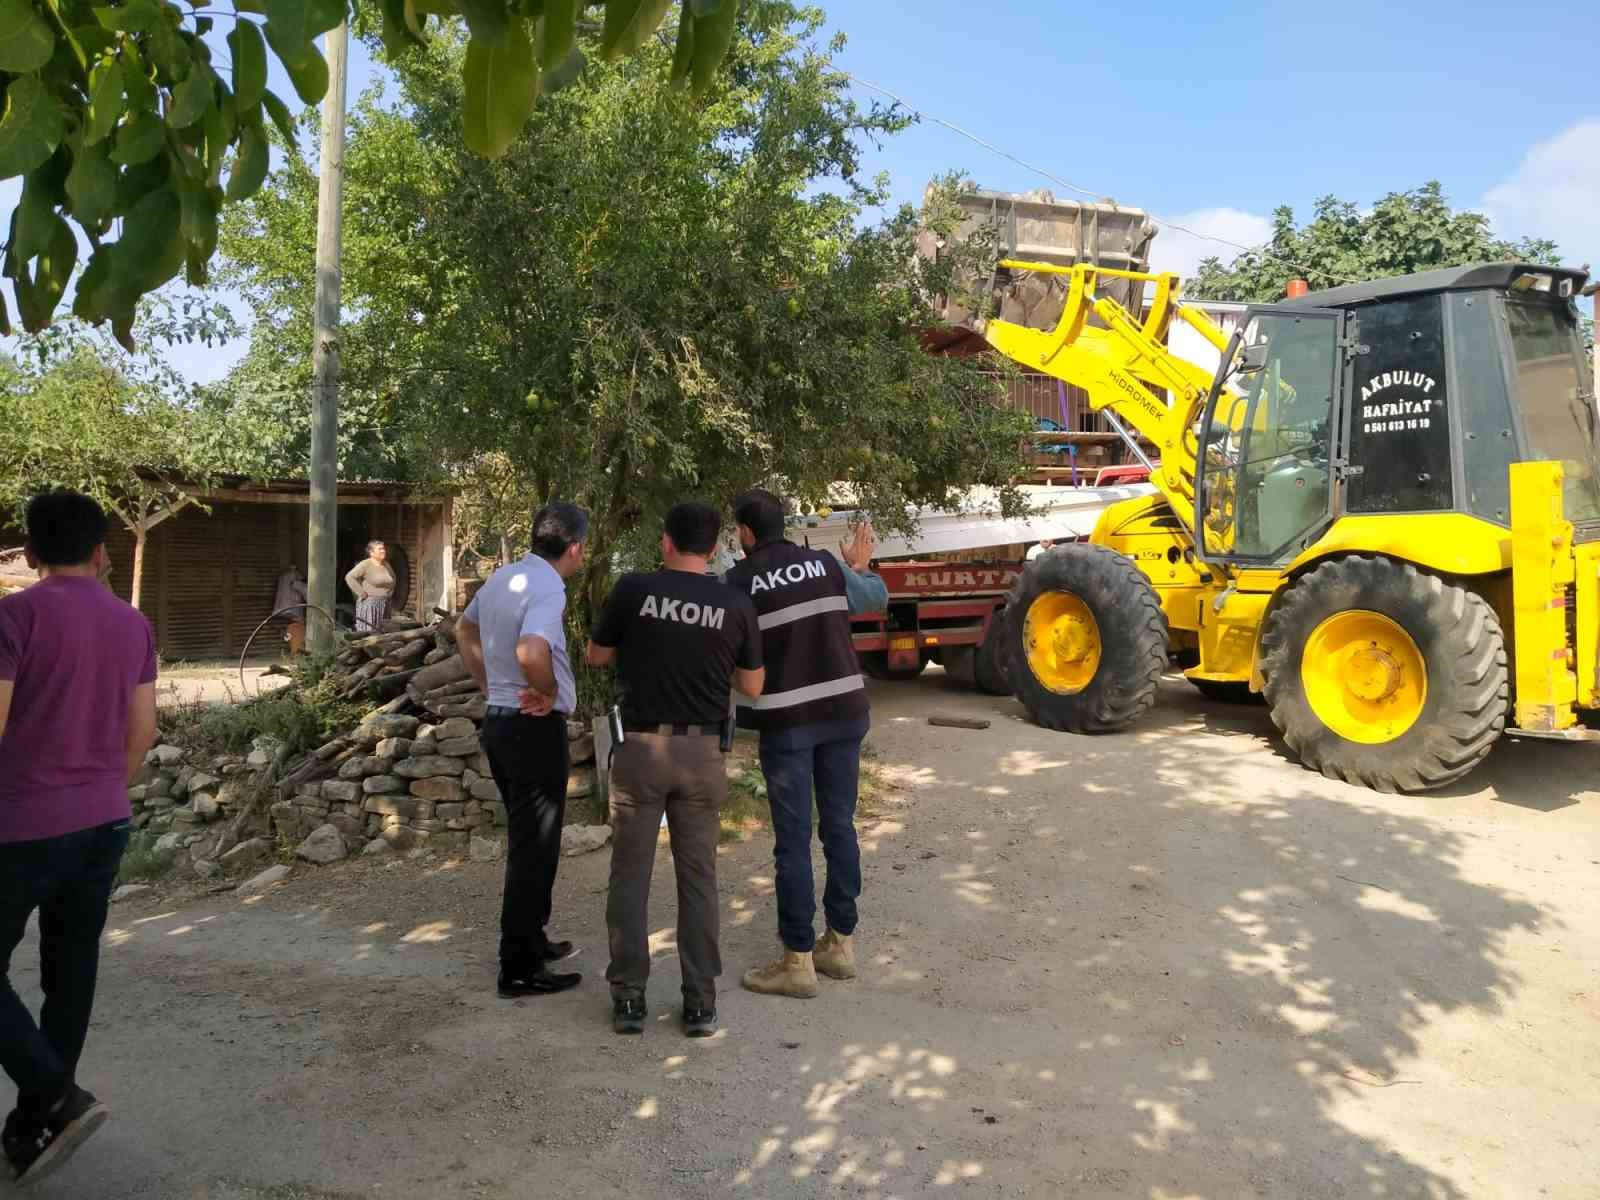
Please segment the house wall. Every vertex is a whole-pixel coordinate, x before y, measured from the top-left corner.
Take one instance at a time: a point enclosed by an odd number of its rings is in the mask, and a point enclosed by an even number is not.
[[[309,508],[304,502],[248,503],[211,502],[209,513],[192,506],[164,522],[149,534],[140,607],[154,624],[162,657],[171,661],[236,657],[272,609],[279,574],[290,562],[306,570]],[[423,544],[424,525],[441,504],[341,505],[339,572],[356,565],[368,539],[378,538],[404,551],[410,577],[406,607],[416,610],[418,565],[428,557]],[[114,563],[112,589],[126,600],[131,598],[133,537],[119,527],[107,540]],[[274,625],[255,634],[251,655],[275,653],[282,639]],[[337,592],[340,605],[352,602],[341,581]]]
[[[420,619],[426,620],[436,608],[453,612],[455,595],[454,576],[454,557],[451,502],[447,500],[442,503],[419,510],[420,526],[420,551],[413,568],[413,583],[417,591],[413,605]]]
[[[290,563],[306,569],[309,507],[302,496],[259,501],[212,501],[207,511],[191,505],[154,528],[147,541],[140,607],[155,627],[159,651],[166,660],[196,660],[238,657],[259,624],[271,614],[279,573]],[[341,575],[361,559],[367,539],[380,539],[404,552],[409,588],[402,608],[426,616],[435,605],[450,609],[454,594],[450,509],[447,502],[358,504],[350,500],[339,507],[339,570]],[[114,564],[110,583],[115,594],[131,602],[134,550],[133,536],[118,523],[108,534],[107,547]],[[281,646],[281,633],[274,625],[256,635],[250,654],[272,654]],[[0,530],[0,547],[22,544],[21,530]],[[353,603],[340,580],[338,603]]]

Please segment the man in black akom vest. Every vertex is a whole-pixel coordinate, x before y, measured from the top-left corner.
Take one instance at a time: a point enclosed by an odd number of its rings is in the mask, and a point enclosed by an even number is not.
[[[757,611],[767,673],[763,695],[741,709],[741,722],[757,729],[775,836],[776,892],[783,957],[743,975],[744,987],[759,993],[806,997],[818,994],[817,971],[840,980],[856,976],[853,942],[861,881],[860,856],[854,825],[861,742],[870,725],[868,698],[851,637],[849,614],[884,610],[888,589],[868,568],[874,544],[870,524],[863,524],[845,551],[846,567],[831,554],[804,548],[784,539],[784,505],[772,493],[756,488],[735,498],[734,512],[745,557],[727,572],[727,583],[750,595]],[[827,868],[824,905],[828,933],[819,941],[813,928],[816,906],[811,857],[813,791]]]
[[[610,823],[614,834],[607,913],[614,1029],[620,1034],[641,1033],[646,1020],[645,990],[650,971],[648,900],[663,812],[668,825],[677,884],[677,948],[681,964],[684,1029],[693,1038],[716,1032],[716,980],[721,971],[716,866],[720,811],[729,789],[721,746],[732,687],[757,696],[763,691],[762,646],[756,612],[745,594],[707,575],[707,558],[716,547],[722,521],[716,508],[684,501],[666,513],[661,541],[664,570],[622,576],[608,597],[591,636],[586,658],[592,666],[617,665],[625,739],[617,748],[610,772]]]

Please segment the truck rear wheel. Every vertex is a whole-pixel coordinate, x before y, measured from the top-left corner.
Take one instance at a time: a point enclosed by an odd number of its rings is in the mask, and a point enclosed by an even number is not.
[[[1123,728],[1154,703],[1159,681],[1168,661],[1166,621],[1152,585],[1129,558],[1109,548],[1084,542],[1059,546],[1030,563],[1008,599],[1004,650],[1009,682],[1035,722],[1049,728],[1082,733],[1107,732]]]
[[[1329,777],[1387,792],[1423,792],[1462,777],[1484,758],[1505,727],[1509,692],[1506,649],[1498,617],[1481,597],[1403,562],[1355,555],[1321,565],[1293,584],[1266,621],[1261,637],[1265,692],[1273,719],[1291,750],[1307,765]]]
[[[987,637],[977,648],[975,656],[974,681],[978,690],[991,695],[1012,695],[1012,690],[1005,652],[1006,626],[1005,609],[993,615]]]

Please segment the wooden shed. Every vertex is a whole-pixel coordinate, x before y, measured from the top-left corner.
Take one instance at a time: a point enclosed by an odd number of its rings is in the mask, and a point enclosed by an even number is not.
[[[187,506],[149,532],[145,554],[141,607],[155,627],[161,656],[168,661],[237,657],[259,624],[271,613],[279,575],[291,563],[306,570],[310,488],[306,481],[253,482],[236,480],[197,494],[205,507]],[[340,483],[338,490],[338,560],[341,575],[363,558],[368,540],[384,540],[397,578],[395,609],[425,617],[435,607],[451,609],[455,595],[452,499],[396,483]],[[133,536],[119,524],[114,524],[106,543],[114,564],[110,584],[119,596],[131,598]],[[280,646],[280,634],[270,629],[257,637],[251,653],[275,654]],[[0,533],[0,546],[21,543],[20,533]],[[339,603],[349,605],[353,600],[340,582]]]

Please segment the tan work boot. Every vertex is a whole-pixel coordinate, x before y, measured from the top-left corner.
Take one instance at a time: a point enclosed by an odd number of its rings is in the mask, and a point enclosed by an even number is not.
[[[751,969],[744,974],[742,981],[746,989],[762,994],[781,995],[799,998],[817,997],[819,990],[812,953],[785,950],[782,957],[762,967]]]
[[[816,944],[813,954],[814,967],[817,972],[837,980],[848,980],[856,978],[857,972],[851,935],[838,934],[830,928]]]

